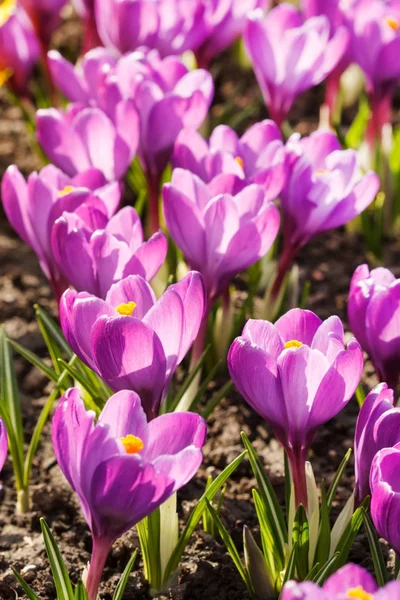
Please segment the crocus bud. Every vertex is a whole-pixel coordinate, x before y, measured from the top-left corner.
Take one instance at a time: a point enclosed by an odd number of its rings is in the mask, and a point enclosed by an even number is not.
[[[206,300],[203,280],[199,273],[189,272],[187,276],[176,284],[169,286],[157,302],[149,284],[138,275],[132,275],[111,286],[104,301],[85,292],[66,291],[60,302],[60,318],[64,335],[75,353],[106,382],[113,391],[131,389],[140,395],[143,407],[149,419],[156,417],[176,367],[183,359],[196,337],[204,314]]]
[[[400,408],[394,408],[394,395],[393,390],[389,389],[385,382],[375,387],[367,396],[360,410],[357,420],[354,445],[356,488],[356,501],[358,505],[370,492],[369,482],[371,465],[374,458],[378,451],[384,448],[391,448],[400,442]]]
[[[283,3],[270,11],[266,17],[260,9],[250,14],[244,34],[245,44],[254,68],[255,74],[271,116],[276,123],[280,126],[287,116],[297,96],[306,90],[322,82],[341,60],[348,43],[348,34],[344,28],[340,28],[330,40],[330,21],[324,16],[314,17],[305,21],[300,11],[287,3]]]
[[[32,74],[33,68],[39,57],[39,46],[30,22],[23,10],[17,7],[17,0],[7,0],[0,4],[0,88],[6,81],[17,93],[25,93],[28,80]]]
[[[305,471],[305,462],[307,451],[321,425],[335,416],[350,400],[360,380],[363,366],[363,355],[358,343],[354,338],[345,347],[343,325],[338,317],[333,316],[322,322],[312,311],[293,309],[285,314],[274,324],[267,321],[249,320],[240,336],[233,343],[228,354],[228,366],[232,380],[245,400],[273,427],[275,434],[287,453],[291,464],[297,505],[301,503],[307,508],[307,495]]]
[[[8,438],[6,428],[3,420],[0,417],[0,473],[3,468],[7,456],[8,448]]]
[[[400,371],[400,283],[388,269],[379,268],[369,271],[368,266],[364,264],[359,266],[354,273],[351,282],[348,303],[348,314],[351,329],[363,348],[367,352],[375,367],[379,380],[387,382],[390,388],[395,389],[398,383]]]
[[[51,241],[52,228],[56,220],[66,211],[84,215],[90,206],[100,220],[106,223],[116,210],[120,201],[120,185],[116,182],[108,183],[102,173],[94,169],[89,170],[71,178],[52,165],[45,166],[39,173],[33,172],[26,182],[16,165],[11,165],[3,177],[1,189],[4,210],[11,225],[17,233],[36,253],[43,271],[50,282],[57,300],[69,285],[60,271],[54,257]]]
[[[400,593],[400,581],[393,581],[389,583],[382,588],[378,588],[378,586],[370,573],[361,567],[350,563],[341,568],[327,579],[321,588],[317,585],[309,581],[299,583],[295,581],[290,581],[286,583],[282,591],[281,600],[339,600],[352,598],[356,600],[384,600],[387,598],[397,598]]]
[[[264,188],[255,184],[247,186],[238,193],[224,193],[214,189],[220,185],[217,180],[208,186],[195,175],[182,169],[174,169],[171,182],[163,187],[164,212],[168,230],[173,240],[182,251],[189,265],[202,273],[205,281],[210,305],[229,285],[233,277],[253,264],[267,253],[275,239],[279,228],[279,213],[276,207],[270,200]]]
[[[105,561],[114,541],[124,533],[152,512],[193,477],[202,461],[201,449],[204,444],[206,435],[206,424],[200,415],[189,413],[173,413],[164,415],[148,423],[138,395],[131,391],[121,391],[108,400],[96,423],[94,411],[87,411],[77,389],[71,388],[60,399],[52,423],[52,439],[57,461],[66,478],[78,496],[84,516],[93,535],[93,547],[87,583],[88,600],[95,600]]]
[[[29,16],[35,31],[42,44],[47,48],[50,42],[51,37],[54,31],[58,26],[60,22],[60,11],[68,0],[19,0],[19,2]]]
[[[398,557],[400,557],[400,533],[399,529],[400,517],[400,494],[399,487],[400,449],[396,448],[387,448],[379,451],[376,455],[373,461],[370,474],[371,502],[371,516],[379,535],[387,541],[395,551]]]
[[[60,271],[68,282],[79,291],[84,291],[104,299],[112,284],[136,273],[149,281],[153,278],[165,260],[168,246],[167,238],[161,231],[154,234],[147,242],[143,242],[143,231],[140,219],[136,211],[130,206],[125,207],[109,220],[104,215],[102,224],[96,223],[96,229],[93,229],[93,212],[97,211],[96,207],[90,205],[84,214],[65,212],[56,221],[52,229],[52,249],[55,260]]]

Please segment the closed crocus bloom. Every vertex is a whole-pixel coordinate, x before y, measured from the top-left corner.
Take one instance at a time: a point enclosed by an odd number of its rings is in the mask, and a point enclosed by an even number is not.
[[[371,574],[360,566],[350,563],[341,568],[327,579],[322,588],[315,584],[308,581],[302,582],[290,581],[286,583],[282,591],[281,600],[366,600],[386,600],[391,597],[394,600],[399,600],[400,596],[400,581],[393,581],[389,583],[382,588],[379,588]]]
[[[38,37],[46,48],[49,45],[52,34],[58,26],[60,22],[60,11],[68,0],[19,0],[19,2],[29,16]]]
[[[139,128],[138,115],[132,102],[123,102],[117,106],[114,122],[99,108],[83,108],[78,104],[70,104],[64,112],[53,108],[38,110],[36,119],[38,140],[51,161],[69,175],[73,176],[90,168],[95,168],[101,171],[109,181],[122,179],[129,167],[136,153],[139,140]]]
[[[189,49],[195,50],[203,40],[207,31],[203,16],[205,11],[205,4],[200,1],[187,2],[187,0],[95,0],[96,18],[99,33],[104,45],[122,54],[133,51],[142,46],[156,49],[164,56],[179,54]]]
[[[388,383],[391,388],[395,389],[398,383],[400,371],[400,282],[388,269],[380,268],[374,269],[370,272],[366,264],[359,266],[353,275],[351,282],[348,303],[348,314],[351,329],[363,348],[368,354],[373,363],[379,379]]]
[[[68,282],[79,291],[84,291],[104,299],[112,285],[130,275],[137,274],[148,280],[152,279],[165,260],[168,244],[167,239],[162,232],[155,233],[147,242],[143,242],[143,231],[140,219],[136,211],[131,207],[125,207],[109,220],[103,213],[96,215],[98,209],[94,206],[89,206],[86,214],[64,212],[52,227],[52,249],[58,268]],[[97,229],[92,229],[94,221]]]
[[[314,17],[304,21],[303,15],[291,5],[284,3],[271,10],[265,18],[261,10],[254,11],[250,16],[244,34],[245,44],[253,65],[254,70],[266,104],[273,120],[279,125],[284,121],[298,95],[324,80],[340,61],[348,45],[348,33],[343,27],[330,39],[330,21],[324,16]]]
[[[120,391],[108,400],[96,423],[94,411],[87,411],[77,389],[68,390],[60,400],[52,422],[52,439],[58,464],[69,483],[78,495],[82,510],[93,537],[93,546],[87,583],[88,600],[95,600],[104,565],[113,542],[125,532],[151,513],[193,477],[202,461],[201,449],[204,444],[206,435],[206,424],[199,415],[191,413],[174,413],[161,416],[148,423],[138,395],[131,391]]]
[[[211,180],[220,181],[219,187],[223,189],[225,180],[231,186],[232,175],[236,177],[235,188],[239,189],[250,183],[257,183],[264,186],[269,199],[275,199],[279,194],[285,181],[286,173],[286,154],[279,129],[273,121],[265,120],[250,127],[241,138],[229,127],[224,125],[218,126],[213,132],[208,143],[196,131],[185,129],[180,133],[176,141],[172,158],[172,166],[186,169],[197,175],[208,184]]]
[[[235,195],[214,191],[212,183],[207,186],[200,178],[188,171],[181,169],[174,169],[171,182],[163,187],[164,211],[167,228],[173,240],[182,251],[190,267],[201,272],[205,280],[210,307],[215,300],[229,285],[233,277],[253,264],[267,253],[275,239],[279,228],[279,213],[275,205],[270,201],[264,188],[255,184],[247,186]]]
[[[204,68],[209,68],[211,62],[218,54],[228,47],[243,34],[248,15],[252,11],[258,8],[262,9],[266,11],[270,4],[270,0],[210,0],[212,1],[203,0],[206,7],[203,17],[205,21],[207,29],[207,34],[204,40],[196,52],[197,61],[199,65]]]
[[[7,456],[8,448],[8,438],[6,428],[3,420],[0,417],[0,471],[2,470]]]
[[[305,474],[305,463],[307,451],[320,426],[338,414],[351,398],[360,380],[363,366],[363,354],[357,341],[353,338],[345,348],[343,325],[338,317],[333,316],[323,322],[313,313],[307,310],[293,309],[281,317],[275,324],[260,320],[249,320],[244,329],[242,335],[233,342],[228,355],[228,366],[232,380],[244,398],[273,428],[276,436],[287,452],[292,468],[297,504],[302,503],[307,507],[307,498]]]
[[[385,382],[375,387],[367,396],[360,410],[357,420],[354,445],[356,488],[356,502],[360,503],[370,492],[369,482],[371,465],[374,458],[378,451],[384,448],[391,448],[400,442],[400,408],[394,408],[394,395],[393,390],[389,389]]]
[[[72,0],[72,3],[75,9],[84,21],[84,36],[82,49],[82,53],[86,53],[92,49],[102,45],[98,32],[95,16],[95,0]]]
[[[157,302],[149,284],[141,276],[133,275],[113,285],[103,300],[85,292],[79,293],[67,289],[60,302],[60,316],[63,332],[73,351],[109,385],[112,390],[131,389],[140,395],[144,409],[149,419],[157,416],[176,366],[181,362],[196,338],[205,309],[205,294],[203,281],[200,273],[190,272],[179,283],[169,286]]]
[[[33,68],[39,57],[39,46],[30,22],[26,15],[17,5],[16,0],[5,0],[0,5],[0,86],[7,81],[9,85],[15,89],[18,93],[24,93],[28,80],[32,73]]]
[[[400,489],[399,480],[400,458],[400,448],[387,448],[379,451],[376,455],[373,461],[370,474],[371,502],[371,516],[379,535],[387,541],[395,551],[398,557],[400,556]]]
[[[45,166],[39,173],[33,172],[26,181],[16,166],[12,165],[7,170],[3,178],[1,187],[3,206],[9,222],[18,234],[36,253],[43,271],[51,283],[55,296],[59,298],[68,285],[58,268],[54,258],[51,243],[51,234],[54,223],[65,211],[85,214],[89,204],[96,207],[96,214],[107,220],[117,209],[120,199],[120,186],[116,182],[108,183],[102,173],[94,169],[89,170],[71,178],[52,165]]]

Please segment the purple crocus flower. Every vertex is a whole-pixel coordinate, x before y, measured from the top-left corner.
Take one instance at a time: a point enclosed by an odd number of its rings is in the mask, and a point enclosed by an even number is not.
[[[350,563],[341,568],[327,579],[322,588],[308,580],[300,583],[296,581],[290,581],[286,583],[282,591],[281,600],[342,600],[346,599],[351,600],[387,600],[387,598],[392,598],[395,600],[400,596],[400,581],[394,581],[390,582],[382,588],[379,588],[372,576],[368,571],[357,565]]]
[[[274,285],[273,296],[277,297],[283,278],[298,252],[316,234],[344,225],[360,214],[374,200],[379,188],[379,177],[371,171],[362,176],[358,162],[355,150],[342,150],[337,137],[329,131],[319,130],[301,140],[296,134],[289,139],[287,146],[289,168],[286,183],[280,195],[284,243],[277,279]]]
[[[172,0],[95,0],[96,18],[99,34],[105,46],[122,54],[133,51],[142,46],[158,50],[162,56],[167,56],[181,54],[187,49],[195,50],[203,40],[207,32],[204,16],[206,4],[202,1]]]
[[[387,541],[395,551],[398,557],[400,557],[400,497],[399,480],[400,458],[400,447],[394,448],[386,448],[379,451],[376,455],[371,466],[370,479],[370,486],[372,495],[371,500],[371,516],[379,535]]]
[[[75,9],[84,21],[84,33],[82,49],[82,55],[93,49],[102,45],[98,32],[95,16],[95,0],[71,0]]]
[[[232,175],[236,176],[235,188],[239,189],[250,183],[256,183],[264,186],[269,199],[276,199],[283,186],[286,176],[286,154],[279,129],[273,121],[265,120],[250,127],[241,138],[229,127],[224,125],[218,126],[213,132],[208,143],[200,134],[193,130],[182,130],[176,141],[172,158],[172,164],[174,168],[187,169],[198,176],[207,183],[213,180],[220,180],[218,186],[223,190],[224,180],[231,186]]]
[[[370,492],[369,482],[371,465],[374,458],[378,451],[384,448],[391,448],[400,442],[400,408],[394,408],[394,395],[393,390],[389,389],[386,383],[380,383],[367,396],[360,410],[357,420],[354,445],[356,488],[356,503],[360,503]]]
[[[279,213],[276,207],[270,200],[264,188],[255,184],[247,186],[236,194],[222,193],[218,190],[218,181],[207,186],[200,178],[188,171],[181,169],[174,169],[171,183],[164,184],[163,193],[165,218],[168,230],[173,240],[182,251],[189,265],[202,273],[206,285],[210,307],[215,300],[229,285],[233,277],[253,264],[267,253],[276,237],[279,227]]]
[[[75,353],[107,383],[113,391],[130,388],[140,395],[144,409],[149,419],[156,417],[176,367],[183,359],[197,335],[204,313],[206,300],[202,277],[199,273],[190,272],[179,283],[169,286],[157,302],[149,284],[141,276],[133,275],[111,286],[104,301],[85,292],[80,293],[70,290],[65,291],[60,303],[60,320],[65,337]]]
[[[23,10],[19,8],[14,0],[7,0],[0,4],[0,85],[7,81],[12,88],[18,93],[23,94],[26,90],[26,85],[32,73],[33,68],[39,57],[39,46],[30,22]]]
[[[212,60],[220,53],[227,48],[242,35],[246,24],[247,18],[250,12],[258,8],[265,10],[270,6],[270,0],[202,0],[206,7],[203,17],[206,25],[207,34],[205,38],[197,49],[194,47],[190,48],[197,51],[195,53],[199,67],[209,69]]]
[[[201,69],[189,71],[179,59],[172,56],[162,59],[157,51],[131,53],[120,58],[117,63],[105,50],[98,49],[88,54],[75,69],[56,52],[50,53],[51,69],[56,82],[69,99],[87,105],[99,107],[117,126],[117,130],[121,136],[125,133],[127,141],[133,139],[136,144],[137,137],[126,130],[128,119],[124,114],[119,121],[118,107],[134,103],[140,119],[140,140],[138,153],[147,177],[149,189],[151,227],[152,233],[159,229],[158,201],[162,174],[170,159],[177,136],[183,128],[197,129],[206,116],[213,96],[213,80],[209,73]],[[48,123],[49,127],[42,135],[44,147],[49,149],[53,162],[55,159],[53,149],[55,135],[51,135],[54,124],[54,112]],[[95,142],[92,154],[97,157],[98,148],[104,148],[104,140],[101,145],[94,133]],[[58,134],[55,141],[59,143],[66,136]],[[130,121],[129,126],[136,129],[136,121]],[[109,152],[113,153],[113,144],[109,144]],[[53,143],[44,139],[48,134]],[[101,132],[104,126],[98,126],[97,131]],[[64,128],[70,133],[71,126]],[[67,148],[71,145],[68,141]]]
[[[357,341],[353,338],[345,348],[343,324],[337,316],[333,316],[322,322],[312,311],[293,309],[281,317],[275,324],[260,320],[249,320],[240,336],[233,342],[228,355],[228,365],[230,374],[234,383],[243,397],[273,428],[276,436],[288,454],[292,469],[297,504],[302,503],[307,507],[307,497],[305,473],[305,462],[308,449],[321,425],[335,416],[350,400],[360,380],[363,366],[363,354]]]
[[[52,438],[57,461],[67,480],[78,495],[82,510],[93,537],[93,546],[87,583],[88,600],[95,600],[104,566],[113,542],[125,532],[151,513],[193,477],[202,461],[202,449],[206,435],[206,424],[200,415],[189,413],[172,413],[161,416],[148,423],[138,395],[131,391],[120,391],[108,400],[96,423],[94,411],[86,411],[78,389],[72,388],[67,391],[60,400],[52,421]]]
[[[51,235],[54,222],[66,211],[75,211],[83,216],[89,205],[96,208],[96,214],[106,219],[112,216],[120,202],[120,186],[116,182],[108,183],[100,171],[92,169],[71,178],[52,165],[45,166],[39,173],[33,172],[26,181],[16,166],[12,165],[7,170],[3,178],[1,187],[3,206],[8,219],[15,231],[36,252],[42,269],[52,286],[55,296],[59,298],[68,285],[59,270],[53,255],[51,243]]]
[[[3,420],[0,417],[0,473],[2,470],[7,456],[8,450],[8,440],[7,431]]]
[[[40,109],[37,113],[37,138],[51,161],[69,175],[73,176],[90,168],[99,169],[109,181],[122,179],[130,165],[137,151],[139,140],[139,122],[137,113],[132,101],[119,102],[115,109],[115,119],[111,120],[100,108],[84,108],[77,103],[69,105],[65,112],[54,108]]]
[[[18,0],[20,4],[29,16],[37,36],[46,51],[53,33],[60,23],[60,11],[68,0]]]
[[[348,34],[344,28],[340,28],[330,40],[330,21],[324,16],[314,17],[304,21],[303,15],[291,5],[284,3],[271,10],[265,18],[262,10],[255,10],[250,16],[244,34],[245,44],[253,65],[254,70],[266,104],[273,119],[280,126],[287,116],[297,96],[308,89],[322,82],[337,65],[345,52],[348,42]]]
[[[372,111],[371,119],[367,135],[372,143],[376,137],[380,137],[383,125],[390,122],[390,107],[392,94],[396,84],[400,77],[400,65],[398,59],[400,48],[400,7],[398,1],[381,2],[380,0],[368,0],[360,3],[354,10],[352,21],[351,53],[354,62],[358,63],[365,73],[367,90],[370,100]]]
[[[351,281],[348,304],[348,314],[351,329],[372,361],[380,381],[386,381],[391,388],[396,389],[400,373],[400,281],[387,269],[381,268],[373,269],[370,273],[368,266],[364,264],[359,266],[354,273]]]
[[[168,244],[167,238],[161,231],[154,234],[147,242],[143,242],[143,231],[140,219],[136,211],[130,206],[125,207],[109,220],[105,214],[101,212],[94,206],[88,207],[89,215],[65,212],[57,220],[52,229],[52,249],[58,268],[68,282],[79,291],[84,291],[104,299],[111,285],[130,275],[137,274],[149,281],[153,278],[163,263],[167,254]],[[93,231],[93,221],[97,227]]]

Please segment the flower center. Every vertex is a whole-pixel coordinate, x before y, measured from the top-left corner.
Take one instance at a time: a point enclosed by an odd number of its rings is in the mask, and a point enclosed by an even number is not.
[[[4,25],[9,18],[11,17],[15,10],[16,6],[16,0],[3,0],[0,4],[0,26]]]
[[[386,19],[386,23],[395,31],[396,31],[399,29],[400,25],[399,21],[394,17],[392,16],[388,16]]]
[[[65,186],[64,189],[59,191],[59,197],[62,197],[70,193],[74,190],[74,187],[72,186]]]
[[[302,346],[302,342],[301,342],[297,340],[290,340],[284,344],[284,348],[286,349],[293,348],[298,348]]]
[[[372,600],[373,596],[373,595],[367,592],[363,589],[361,585],[354,588],[349,589],[347,593],[347,597],[351,599],[362,600]]]
[[[0,87],[2,87],[12,75],[12,71],[10,68],[0,69]]]
[[[235,161],[239,164],[242,169],[244,169],[244,163],[243,159],[239,156],[237,156],[236,158],[235,156]]]
[[[315,175],[323,175],[328,173],[328,169],[316,169],[314,172]]]
[[[127,436],[120,438],[120,439],[124,446],[127,454],[136,454],[144,448],[144,444],[142,440],[138,437],[131,434],[128,434]]]
[[[126,316],[131,316],[133,312],[136,307],[136,303],[132,301],[131,301],[127,303],[123,303],[116,307],[117,312],[121,315]]]

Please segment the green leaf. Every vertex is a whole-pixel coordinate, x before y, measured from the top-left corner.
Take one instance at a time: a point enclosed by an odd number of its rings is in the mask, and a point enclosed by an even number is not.
[[[33,591],[15,569],[15,568],[11,566],[13,573],[19,584],[27,596],[28,596],[29,600],[40,600],[40,599]]]
[[[276,549],[276,540],[272,534],[270,529],[268,519],[267,521],[264,505],[257,490],[253,489],[252,492],[254,502],[257,516],[260,528],[260,532],[263,550],[268,569],[272,579],[275,580],[279,573],[283,569],[284,563],[280,558]]]
[[[366,396],[364,388],[362,383],[360,383],[357,388],[355,394],[359,407],[360,408],[361,408],[365,400]]]
[[[322,567],[318,572],[314,575],[313,582],[321,586],[325,581],[336,569],[336,563],[338,559],[340,553],[336,552]]]
[[[130,575],[135,564],[138,553],[138,549],[137,548],[128,562],[123,572],[113,595],[113,600],[122,600],[123,595]]]
[[[362,508],[362,514],[364,526],[368,539],[374,566],[375,573],[378,585],[382,588],[389,580],[389,578],[379,539],[374,526],[367,512]]]
[[[34,305],[36,316],[40,330],[47,347],[53,363],[54,369],[59,376],[61,371],[60,366],[57,359],[62,358],[62,352],[66,355],[68,359],[72,358],[73,353],[66,341],[61,330],[51,317],[38,305]]]
[[[216,526],[228,552],[237,570],[244,582],[250,594],[252,595],[252,588],[248,574],[242,563],[238,550],[229,533],[209,501],[206,499],[207,510],[208,510]]]
[[[349,129],[345,137],[345,143],[347,148],[358,149],[363,141],[370,116],[371,112],[368,101],[364,94],[360,99],[358,112]]]
[[[16,482],[18,488],[23,486],[23,465],[24,457],[23,453],[24,445],[24,441],[22,420],[20,402],[16,380],[13,358],[11,349],[8,343],[4,326],[0,327],[0,414],[4,419],[8,434],[10,446],[10,451],[12,456],[14,473],[17,481]]]
[[[171,412],[175,411],[181,400],[196,378],[200,373],[207,355],[211,347],[210,343],[205,349],[201,355],[198,361],[192,370],[188,374],[182,383],[177,394],[168,402],[167,410]]]
[[[49,527],[44,519],[42,517],[40,521],[46,552],[48,556],[53,577],[57,592],[58,600],[74,600],[74,595],[70,579],[62,557]]]
[[[7,339],[8,343],[12,345],[15,350],[24,358],[51,380],[55,382],[57,381],[58,377],[54,369],[50,367],[41,359],[34,353],[17,342],[9,338]]]
[[[216,374],[222,363],[222,360],[221,360],[216,362],[216,363],[209,371],[207,376],[204,380],[199,388],[188,409],[188,411],[193,412],[195,411],[198,405],[201,401],[210,383],[215,377]]]
[[[321,485],[321,499],[320,520],[320,524],[318,536],[318,540],[315,558],[315,562],[323,566],[328,559],[330,551],[330,536],[331,532],[329,516],[329,511],[327,501],[327,497],[324,485]]]
[[[233,386],[232,380],[229,380],[219,391],[214,394],[210,400],[206,405],[201,413],[202,417],[207,420],[210,415],[212,414],[215,409],[220,403],[223,397],[225,397]]]
[[[334,498],[336,494],[337,488],[343,476],[345,470],[349,461],[352,451],[353,450],[349,449],[342,460],[336,473],[331,485],[330,486],[327,493],[327,505],[329,510],[332,505]]]
[[[75,588],[75,592],[74,599],[77,600],[88,600],[86,589],[82,581],[79,581],[76,587]]]
[[[165,571],[165,580],[168,580],[170,576],[174,573],[178,566],[183,552],[199,521],[206,506],[206,501],[211,501],[222,487],[244,458],[247,453],[246,451],[241,454],[220,473],[204,493],[189,516],[187,523],[180,537],[177,545],[171,556]]]
[[[259,600],[268,600],[274,597],[274,588],[265,558],[247,526],[244,526],[243,533],[243,539],[245,562],[247,573],[254,591],[255,597]]]
[[[295,578],[296,567],[298,551],[298,545],[296,541],[293,546],[285,572],[285,574],[282,583],[282,588],[286,582]]]
[[[72,365],[74,364],[68,363],[61,358],[58,358],[58,363],[70,374],[73,379],[77,381],[90,396],[92,398],[94,406],[88,406],[88,408],[93,409],[98,415],[99,408],[94,400],[98,397],[98,391],[93,386],[91,382],[81,374],[79,370]]]
[[[363,504],[357,508],[337,545],[336,550],[339,554],[337,561],[335,565],[335,570],[339,568],[345,564],[352,546],[355,538],[362,524],[363,520],[362,512],[363,510]]]
[[[276,547],[282,563],[284,562],[284,549],[287,538],[287,530],[282,511],[271,483],[266,473],[264,468],[246,434],[243,431],[241,434],[244,445],[248,453],[250,463],[258,484],[259,492],[261,497],[271,533],[276,542]]]
[[[298,546],[296,565],[298,575],[301,580],[305,579],[309,570],[308,560],[309,548],[309,526],[306,511],[303,505],[300,505],[296,512],[293,525],[293,543]]]
[[[312,581],[313,579],[317,574],[320,570],[320,563],[316,563],[309,572],[304,579],[305,580],[307,580]]]

